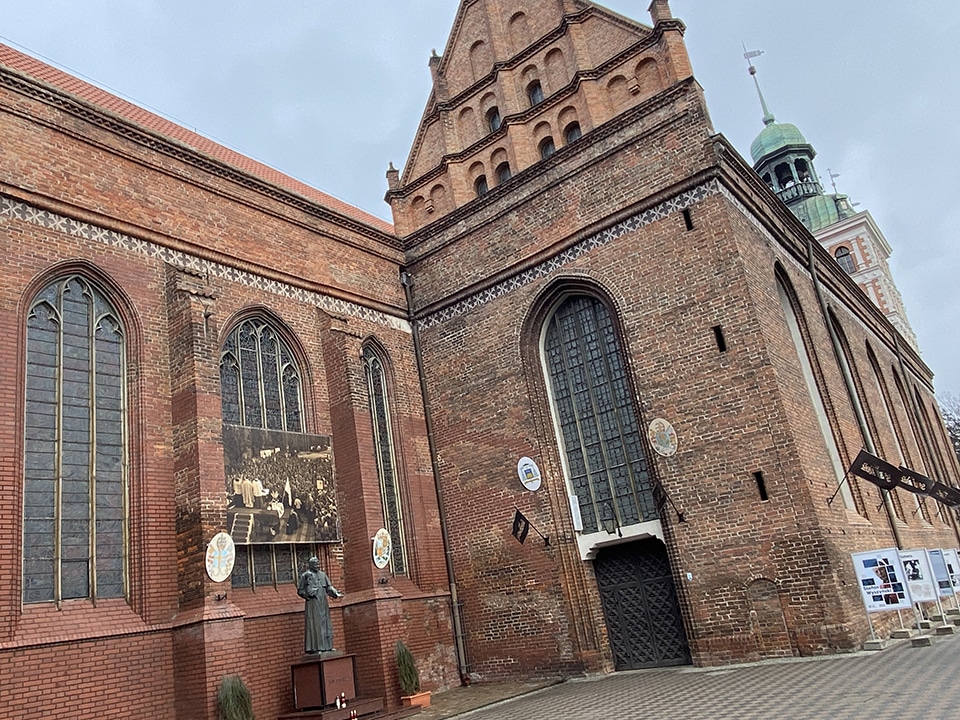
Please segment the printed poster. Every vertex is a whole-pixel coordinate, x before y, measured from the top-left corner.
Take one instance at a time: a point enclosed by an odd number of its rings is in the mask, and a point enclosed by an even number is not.
[[[903,550],[899,552],[904,569],[904,576],[913,602],[935,602],[938,598],[938,587],[926,549],[915,549],[913,550]]]
[[[954,594],[952,583],[947,568],[942,549],[929,549],[928,554],[938,588],[939,595],[942,597],[949,597]]]
[[[951,581],[951,585],[954,593],[960,593],[960,558],[956,549],[942,549],[944,561],[946,565],[947,573]]]
[[[868,612],[879,612],[912,608],[912,602],[906,582],[903,566],[897,548],[851,554],[865,606]]]

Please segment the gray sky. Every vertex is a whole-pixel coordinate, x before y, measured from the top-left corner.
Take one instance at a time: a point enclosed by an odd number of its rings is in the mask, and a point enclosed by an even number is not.
[[[391,220],[384,198],[387,161],[402,167],[429,92],[428,58],[433,47],[442,53],[458,3],[452,0],[71,0],[6,0],[0,19],[1,39],[378,216]],[[935,373],[938,391],[960,392],[960,303],[953,284],[960,282],[960,129],[960,1],[932,0],[919,4],[888,0],[670,0],[673,13],[687,24],[686,42],[697,78],[705,89],[714,125],[749,159],[749,144],[762,128],[761,113],[740,44],[765,52],[756,62],[767,103],[779,121],[795,123],[818,152],[816,168],[829,189],[828,168],[841,174],[836,187],[872,213],[893,249],[892,268],[925,359]],[[647,0],[611,0],[601,4],[648,24]]]

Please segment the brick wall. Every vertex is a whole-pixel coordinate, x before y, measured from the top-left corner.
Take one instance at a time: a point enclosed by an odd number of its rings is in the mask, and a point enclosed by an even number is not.
[[[331,579],[348,596],[376,587],[381,574],[371,563],[369,539],[383,523],[359,346],[374,337],[389,353],[391,406],[396,432],[411,572],[396,600],[398,608],[408,597],[437,628],[449,625],[447,585],[422,407],[399,273],[402,256],[393,237],[154,136],[148,141],[141,132],[45,87],[0,83],[0,234],[4,241],[1,326],[11,340],[0,374],[10,413],[0,429],[0,452],[6,459],[0,480],[15,501],[0,511],[0,577],[0,666],[26,662],[27,673],[8,717],[42,717],[43,667],[72,660],[71,682],[63,685],[80,718],[104,709],[103,696],[116,704],[116,715],[147,714],[152,717],[213,718],[216,692],[223,675],[237,671],[251,688],[258,714],[268,717],[290,709],[289,664],[302,656],[303,606],[292,585],[238,590],[211,582],[204,571],[205,543],[226,524],[218,365],[221,344],[238,322],[254,314],[266,315],[287,339],[302,366],[307,432],[332,435],[344,544],[326,555]],[[67,601],[63,607],[21,604],[22,456],[25,313],[34,293],[52,278],[76,270],[103,286],[123,319],[128,340],[129,397],[130,601]],[[343,622],[341,605],[333,603],[338,647],[392,646],[396,630]],[[457,681],[450,631],[420,641],[418,624],[408,637],[421,648],[438,647],[425,665],[441,685]],[[376,691],[394,662],[381,654],[360,662]]]

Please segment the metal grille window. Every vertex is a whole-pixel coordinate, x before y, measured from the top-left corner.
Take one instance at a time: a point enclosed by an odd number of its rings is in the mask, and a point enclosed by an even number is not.
[[[27,348],[25,414],[23,568],[23,603],[31,603],[83,598],[125,597],[127,518],[125,351],[123,328],[117,314],[102,292],[81,276],[71,276],[48,285],[33,299],[27,319]]]
[[[638,423],[621,350],[611,317],[601,302],[592,297],[578,296],[567,300],[558,308],[549,323],[544,340],[544,360],[552,394],[555,419],[562,439],[569,482],[577,498],[585,532],[597,532],[604,520],[615,520],[617,525],[625,526],[657,518],[647,460],[638,429]]]
[[[376,461],[380,485],[385,522],[392,540],[391,570],[397,574],[407,574],[404,547],[404,539],[399,480],[397,471],[385,374],[382,362],[372,347],[366,346],[363,351],[363,359],[367,382],[370,408],[372,419]]]
[[[276,331],[262,319],[250,319],[240,324],[228,337],[221,355],[220,367],[223,421],[230,424],[303,433],[303,411],[300,373],[289,348]]]
[[[315,545],[302,543],[293,545],[237,546],[237,554],[233,572],[231,576],[231,583],[233,588],[272,586],[295,583],[301,571],[307,567],[309,558],[318,554],[318,549]]]
[[[262,318],[252,318],[243,322],[228,336],[221,354],[220,366],[222,417],[224,423],[243,426],[291,432],[305,432],[301,375],[291,349],[274,328]],[[280,545],[237,546],[237,558],[231,580],[233,587],[272,586],[296,582],[296,571],[290,546]]]

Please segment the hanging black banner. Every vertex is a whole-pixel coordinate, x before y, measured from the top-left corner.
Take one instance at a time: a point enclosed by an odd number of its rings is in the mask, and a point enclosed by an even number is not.
[[[898,485],[904,489],[916,494],[925,496],[930,495],[932,490],[937,482],[912,470],[900,466],[901,475]]]
[[[869,453],[865,450],[862,450],[847,471],[884,489],[891,490],[898,486],[902,474],[899,468]]]
[[[530,522],[517,508],[513,522],[512,535],[517,538],[520,543],[523,544],[528,534],[530,527]]]
[[[904,467],[896,467],[862,449],[847,471],[886,490],[900,488],[915,494],[932,497],[950,508],[960,506],[960,490],[925,476],[911,469]]]

